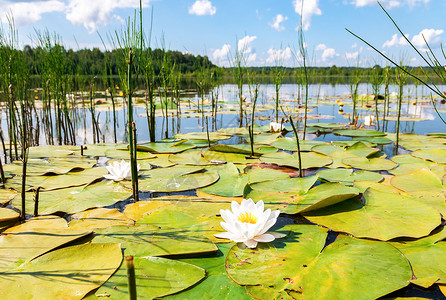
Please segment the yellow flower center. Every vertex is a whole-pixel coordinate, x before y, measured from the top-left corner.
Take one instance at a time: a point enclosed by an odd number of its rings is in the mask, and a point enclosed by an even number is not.
[[[245,213],[241,213],[238,217],[238,220],[243,223],[245,223],[256,224],[258,219],[257,217],[249,212],[243,212]]]

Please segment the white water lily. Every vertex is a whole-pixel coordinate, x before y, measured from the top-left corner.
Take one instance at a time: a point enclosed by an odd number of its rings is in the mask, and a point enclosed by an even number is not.
[[[255,248],[259,242],[271,242],[275,239],[284,237],[286,235],[272,232],[267,232],[276,222],[280,212],[279,210],[271,211],[271,209],[264,210],[264,202],[261,200],[255,204],[252,199],[243,199],[240,205],[236,201],[232,201],[231,205],[232,211],[228,210],[220,210],[220,214],[225,222],[220,222],[221,226],[228,232],[224,232],[213,235],[218,238],[229,239],[236,242],[242,242],[249,248]]]
[[[129,180],[131,179],[131,165],[130,163],[123,160],[120,162],[115,161],[110,165],[106,166],[106,168],[109,172],[110,173],[102,176],[107,179],[116,181]],[[140,166],[138,163],[137,170],[138,171],[140,170]]]
[[[373,115],[367,115],[366,117],[365,115],[364,124],[366,126],[373,126],[374,124],[375,116]]]
[[[273,132],[279,132],[283,130],[284,129],[284,125],[280,123],[274,122],[270,122],[270,131]]]

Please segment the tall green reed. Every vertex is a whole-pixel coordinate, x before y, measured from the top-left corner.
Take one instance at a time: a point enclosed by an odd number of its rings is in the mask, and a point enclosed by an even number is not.
[[[140,50],[141,48],[139,63],[140,61],[140,70],[142,74],[145,90],[145,99],[146,113],[149,133],[149,137],[151,142],[156,142],[155,132],[156,134],[156,118],[155,114],[156,110],[156,103],[155,99],[154,94],[156,87],[155,61],[154,58],[153,51],[151,47],[151,41],[153,21],[153,5],[152,7],[149,30],[148,36],[146,36],[143,30],[142,21],[142,10],[140,10],[140,29],[141,33]]]
[[[243,106],[245,99],[243,95],[243,86],[245,81],[246,71],[246,62],[247,64],[246,58],[244,54],[244,49],[240,49],[237,45],[235,52],[232,62],[233,72],[233,77],[238,89],[239,107],[239,126],[242,127],[243,125]]]
[[[135,67],[134,63],[135,59],[134,54],[134,49],[138,49],[140,45],[141,32],[136,28],[136,17],[132,20],[129,18],[124,29],[121,32],[115,31],[116,38],[116,42],[119,46],[122,55],[122,59],[125,63],[121,69],[120,76],[121,85],[124,89],[127,99],[127,127],[129,139],[129,152],[131,168],[131,173],[133,197],[135,201],[139,201],[138,180],[137,160],[136,133],[136,126],[133,120],[133,107],[132,98],[134,90],[133,86],[132,75],[135,71]]]
[[[395,77],[395,79],[398,86],[398,109],[396,125],[396,130],[395,128],[396,136],[394,152],[395,155],[398,154],[399,142],[400,126],[400,122],[402,103],[403,99],[404,87],[407,82],[407,73],[408,72],[402,71],[407,69],[403,65],[401,61],[400,68],[397,69],[396,79]]]
[[[375,113],[376,123],[378,127],[377,129],[380,130],[379,113],[379,98],[380,92],[382,85],[384,82],[384,77],[382,73],[382,68],[377,65],[376,65],[372,68],[371,72],[370,81],[374,97],[375,107]]]
[[[300,24],[298,30],[298,37],[299,51],[301,58],[302,67],[301,68],[301,82],[304,87],[305,91],[305,103],[304,114],[303,135],[303,140],[307,139],[306,138],[307,117],[308,111],[308,95],[309,85],[307,63],[307,55],[306,44],[304,35],[303,30],[303,11],[304,1],[302,1],[301,13],[301,17]]]
[[[255,109],[256,105],[259,95],[260,81],[262,77],[262,76],[259,77],[255,75],[248,71],[247,73],[248,83],[249,92],[251,100],[252,106],[251,119],[251,123],[249,127],[248,126],[249,132],[249,136],[251,152],[251,156],[253,159],[255,154],[254,151],[254,135],[255,113]],[[263,69],[262,72],[263,74]]]
[[[446,70],[443,63],[439,59],[423,36],[427,50],[424,55],[421,52],[410,40],[403,32],[394,20],[381,4],[382,3],[378,2],[379,5],[404,39],[417,54],[421,59],[431,69],[435,75],[436,79],[440,79],[443,84],[446,84]],[[399,64],[362,38],[347,29],[346,30],[351,34],[366,44],[392,64],[400,71],[420,82],[423,85],[427,87],[430,91],[443,99],[446,99],[446,95],[440,89],[435,82],[435,78],[433,78],[421,68],[426,79],[423,79],[414,72],[410,72],[410,70]],[[442,122],[446,125],[446,121],[441,115],[437,108],[432,96],[431,98],[431,102],[434,109]],[[442,45],[441,49],[441,53],[444,59],[446,59],[446,54]]]

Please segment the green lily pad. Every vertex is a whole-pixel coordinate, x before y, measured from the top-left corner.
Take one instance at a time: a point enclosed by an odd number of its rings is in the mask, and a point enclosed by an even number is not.
[[[198,258],[180,259],[180,261],[201,267],[206,270],[206,278],[197,285],[194,286],[187,290],[177,294],[165,297],[163,298],[171,300],[178,299],[184,300],[209,299],[223,299],[246,300],[252,299],[246,292],[245,288],[238,285],[229,279],[227,275],[226,276],[225,265],[226,255],[233,244],[219,244],[218,246],[219,250],[215,256],[203,258]]]
[[[74,229],[90,229],[94,230],[100,228],[106,228],[111,226],[126,225],[133,225],[134,221],[130,219],[122,213],[117,209],[109,209],[100,207],[102,208],[96,208],[74,214],[71,217],[69,224],[69,228]]]
[[[338,146],[331,144],[320,144],[322,145],[317,145],[312,147],[311,150],[312,151],[323,154],[328,156],[334,151],[343,151],[344,149],[344,147]]]
[[[358,141],[360,142],[355,142],[355,143],[348,147],[346,151],[350,154],[357,155],[355,156],[365,157],[369,158],[375,155],[379,152],[379,149],[370,147],[363,143],[364,142]]]
[[[183,140],[179,141],[168,141],[150,142],[142,144],[137,144],[137,149],[140,151],[144,151],[154,153],[159,153],[170,154],[183,152],[183,151],[195,148],[195,145],[187,144],[186,141],[188,140]]]
[[[204,158],[209,161],[215,163],[227,163],[231,162],[235,164],[239,164],[258,163],[260,159],[255,159],[249,158],[248,159],[246,154],[232,153],[228,153],[216,151],[204,151],[203,154]]]
[[[174,163],[175,164],[190,165],[201,166],[212,165],[215,163],[212,163],[205,159],[202,155],[202,151],[200,150],[189,150],[191,151],[187,151],[177,154],[170,154],[168,158],[170,162]]]
[[[29,147],[28,158],[32,159],[33,158],[38,158],[59,157],[65,157],[74,155],[75,151],[76,150],[80,150],[80,147],[63,145],[65,146],[58,146],[49,145],[45,146]]]
[[[61,175],[47,176],[34,176],[26,178],[26,185],[27,191],[29,191],[36,187],[40,187],[48,191],[53,190],[72,187],[88,184],[103,178],[103,176],[109,172],[104,168],[90,168],[82,171],[73,171],[66,174]],[[6,188],[13,188],[18,191],[20,191],[22,186],[22,176],[17,176],[7,181]]]
[[[16,269],[2,273],[0,280],[0,297],[3,299],[78,299],[83,298],[86,294],[102,285],[115,271],[119,266],[122,260],[122,255],[118,244],[86,244],[59,249],[37,258],[30,262],[24,264]]]
[[[297,153],[292,154],[292,155],[285,152],[279,152],[275,153],[271,153],[260,156],[260,160],[264,163],[276,164],[280,166],[287,166],[297,168],[299,168],[299,161]],[[302,165],[302,169],[315,168],[319,168],[328,165],[332,163],[332,159],[325,155],[314,152],[301,152]]]
[[[19,220],[18,219],[20,215],[19,213],[11,209],[5,208],[0,208],[0,221],[1,223],[15,220]]]
[[[254,183],[273,180],[279,180],[288,179],[289,177],[287,174],[279,170],[269,169],[270,168],[252,167],[248,167],[244,169],[245,172],[248,176],[248,180],[250,184]]]
[[[403,191],[409,192],[418,191],[440,191],[443,189],[443,185],[441,179],[434,173],[427,169],[422,169],[411,173],[407,174],[400,175],[392,177],[390,181],[391,185]]]
[[[275,142],[271,143],[271,145],[279,149],[289,151],[297,151],[297,143],[295,137],[283,137],[285,138],[280,138],[275,141]],[[318,141],[306,140],[304,141],[300,140],[300,150],[303,151],[311,151],[312,147],[319,145],[326,144],[326,143],[322,141]]]
[[[351,198],[358,196],[359,192],[356,188],[347,187],[341,184],[337,183],[326,183],[314,187],[310,189],[307,193],[295,199],[296,201],[296,209],[295,213],[304,213],[315,210],[319,209],[339,203]]]
[[[423,169],[430,169],[428,165],[427,164],[423,162],[424,163],[409,163],[399,164],[398,167],[391,170],[388,170],[389,173],[395,175],[402,175],[407,174]],[[443,168],[443,172],[442,170],[441,175],[442,177],[444,174],[444,166]],[[436,175],[440,175],[440,174],[436,173]]]
[[[277,140],[281,135],[281,133],[264,133],[260,134],[254,135],[254,143],[257,144],[262,144],[269,145]],[[249,136],[245,136],[246,142],[250,144],[250,140]]]
[[[233,127],[234,128],[222,128],[217,131],[219,132],[229,134],[241,135],[245,135],[249,134],[248,128],[246,127],[241,127],[237,128]]]
[[[334,151],[330,153],[329,157],[333,160],[332,164],[328,165],[327,167],[331,169],[344,168],[351,168],[351,166],[347,165],[342,162],[344,159],[351,158],[355,158],[359,156],[357,156],[346,151]]]
[[[353,140],[362,141],[368,142],[373,144],[382,145],[388,144],[392,142],[392,140],[386,137],[373,137],[364,136],[360,137],[353,137]]]
[[[200,167],[190,166],[183,166],[179,165],[168,168],[161,168],[140,172],[139,185],[139,189],[143,191],[162,192],[167,192],[184,191],[204,187],[216,182],[220,178],[216,172],[209,172]]]
[[[435,162],[435,163],[446,164],[446,149],[432,149],[430,150],[417,150],[412,152],[411,154],[412,156]]]
[[[381,137],[386,136],[386,133],[370,129],[336,129],[332,131],[334,134],[339,135],[353,137],[365,137],[363,136],[370,137]]]
[[[398,165],[394,162],[390,160],[379,158],[371,158],[369,159],[365,157],[356,157],[352,158],[346,158],[342,160],[342,164],[343,163],[357,169],[360,169],[372,171],[376,171],[389,170],[397,167]]]
[[[359,141],[353,140],[335,140],[331,142],[333,145],[345,147],[349,147],[358,142]],[[367,146],[371,147],[375,147],[377,146],[376,144],[365,141],[360,141],[363,143]]]
[[[83,148],[83,154],[86,156],[98,157],[102,156],[106,156],[106,153],[108,150],[125,149],[127,148],[127,144],[120,143],[116,144],[104,143],[100,143],[98,144],[87,144],[82,146]],[[78,150],[80,155],[80,147],[76,148],[76,150]]]
[[[35,159],[28,159],[27,166],[26,175],[29,176],[52,175],[58,175],[65,174],[71,171],[76,170],[80,170],[90,168],[96,164],[96,160],[94,159],[83,157],[71,157],[69,158],[50,158],[49,160]],[[4,171],[13,174],[21,176],[22,174],[22,161],[14,161],[14,162],[4,165]]]
[[[304,299],[352,299],[360,296],[369,299],[374,299],[406,286],[413,275],[408,261],[398,250],[386,243],[356,239],[346,236],[342,236],[323,250],[327,234],[326,230],[318,227],[306,225],[287,225],[280,232],[288,232],[287,237],[267,244],[261,244],[255,249],[248,249],[240,245],[233,246],[227,255],[226,269],[229,276],[240,285],[246,285],[249,293],[258,299],[270,299],[284,297],[291,299],[289,294],[300,295]],[[389,265],[393,266],[390,270]]]
[[[154,225],[138,224],[134,226],[114,226],[96,230],[93,243],[120,243],[124,251],[124,255],[129,255],[141,257],[148,256],[161,256],[187,254],[205,253],[217,251],[217,247],[210,240],[195,232],[188,230],[188,228],[176,228],[174,223],[171,228],[163,225]]]
[[[446,133],[444,132],[433,132],[425,134],[428,136],[439,137],[445,138],[446,137]]]
[[[359,170],[355,172],[351,169],[346,169],[341,168],[337,169],[327,169],[316,172],[320,179],[331,182],[339,182],[343,184],[349,185],[353,185],[353,181],[362,180],[378,182],[384,180],[384,177],[380,174],[363,170]]]
[[[410,262],[412,267],[415,278],[410,282],[427,288],[434,283],[445,284],[446,282],[446,242],[442,241],[446,238],[446,231],[443,227],[441,230],[427,237],[413,241],[403,241],[390,243],[404,254]]]
[[[221,144],[217,144],[219,145],[215,145],[211,146],[209,150],[212,151],[231,153],[237,153],[241,154],[250,155],[251,153],[251,148],[249,144],[239,144],[231,145]],[[254,155],[261,155],[267,153],[277,152],[277,148],[271,146],[263,145],[254,145]]]
[[[354,198],[325,208],[317,211],[313,211],[305,214],[305,217],[312,222],[329,228],[335,231],[345,232],[361,238],[371,238],[385,241],[399,237],[410,237],[419,238],[427,235],[441,223],[441,216],[437,210],[428,205],[409,197],[392,193],[383,192],[369,188],[363,193],[363,199]]]
[[[391,156],[391,160],[400,165],[404,164],[423,163],[427,166],[430,163],[420,158],[415,157],[409,154],[403,154],[401,155],[396,155],[392,157]]]
[[[60,246],[87,235],[91,233],[91,231],[85,230],[71,230],[67,228],[34,228],[31,223],[29,227],[28,225],[12,228],[8,232],[3,234],[0,240],[0,270],[3,271],[14,268]]]
[[[219,178],[217,182],[209,186],[199,189],[202,191],[209,194],[213,194],[221,196],[231,197],[242,196],[245,186],[248,182],[248,175],[240,173],[236,166],[232,162],[225,165],[220,167],[219,167],[217,171]]]
[[[164,168],[170,167],[176,165],[176,163],[174,163],[169,160],[170,154],[157,154],[156,158],[138,161],[140,165],[141,170],[146,170],[151,169],[153,165],[154,166]]]
[[[16,190],[12,189],[0,189],[0,203],[1,205],[5,205],[9,203],[18,193]]]
[[[208,140],[208,137],[207,132],[192,132],[183,134],[180,133],[175,135],[175,138],[179,139],[196,140]],[[221,132],[209,132],[209,140],[212,141],[217,141],[224,140],[228,139],[232,137],[232,134],[229,134]]]
[[[122,160],[128,160],[130,159],[130,155],[128,150],[126,149],[106,149],[105,151],[105,155],[103,156],[110,157],[111,159]],[[156,155],[152,153],[143,151],[137,151],[137,152],[136,156],[138,160],[154,158],[156,157]]]
[[[307,126],[317,127],[321,128],[336,129],[345,128],[346,126],[346,124],[332,123],[328,123],[320,122],[318,123],[307,123]]]
[[[50,191],[40,192],[39,197],[39,214],[51,214],[57,212],[74,213],[83,211],[89,208],[106,206],[114,204],[119,201],[127,200],[132,195],[132,191],[113,181],[104,181],[90,185]],[[34,192],[26,193],[26,203],[27,211],[31,211],[34,206]],[[12,207],[21,208],[21,196],[16,196],[12,202]]]
[[[136,288],[138,299],[152,299],[172,294],[177,293],[195,284],[204,278],[205,274],[205,270],[199,267],[179,261],[156,257],[134,257]],[[116,273],[101,287],[96,291],[95,296],[100,299],[104,297],[112,299],[125,299],[129,298],[128,291],[128,284],[126,263],[123,263]]]
[[[265,208],[278,209],[283,213],[287,213],[292,214],[297,213],[297,208],[296,199],[308,192],[309,189],[314,185],[317,180],[318,176],[309,176],[311,177],[299,178],[290,178],[281,180],[267,181],[247,185],[244,191],[244,198],[250,198],[256,202],[260,200],[263,200],[265,204]]]
[[[177,196],[169,196],[171,197],[153,198],[151,205],[142,208],[143,216],[137,220],[137,224],[147,224],[155,226],[170,227],[174,225],[176,229],[180,229],[183,231],[187,231],[194,236],[197,235],[207,238],[212,241],[217,242],[227,242],[227,240],[223,241],[214,237],[215,234],[223,231],[219,223],[223,220],[218,216],[221,209],[225,209],[231,206],[231,202],[234,198],[217,199],[213,198]],[[124,211],[127,215],[128,210]]]

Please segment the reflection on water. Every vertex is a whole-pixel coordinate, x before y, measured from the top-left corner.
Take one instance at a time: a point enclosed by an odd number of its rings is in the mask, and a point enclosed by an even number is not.
[[[309,118],[318,115],[325,117],[323,119],[309,120],[308,122],[323,122],[348,123],[352,111],[349,85],[314,84],[309,86]],[[441,131],[444,125],[439,119],[430,103],[429,95],[427,90],[424,86],[407,85],[404,90],[404,95],[402,111],[403,120],[400,126],[401,132],[423,134],[434,131]],[[201,113],[197,114],[198,101],[202,102],[197,94],[191,94],[186,98],[182,98],[182,118],[178,119],[174,111],[170,112],[167,120],[162,116],[156,117],[156,136],[157,140],[165,138],[166,121],[168,123],[168,136],[172,137],[179,132],[183,133],[201,131],[206,131],[206,124],[201,117]],[[218,90],[218,113],[215,119],[209,120],[209,131],[227,127],[237,127],[239,123],[238,102],[238,91],[235,84],[225,84],[214,88]],[[118,142],[126,142],[127,135],[126,122],[127,111],[124,107],[117,111],[115,120],[114,120],[111,106],[105,106],[97,105],[96,116],[98,120],[100,131],[99,142],[113,143],[113,122],[117,123],[117,134]],[[82,144],[93,143],[93,135],[90,111],[86,108],[78,108],[71,111],[76,137],[76,144]],[[280,91],[280,97],[281,105],[295,108],[303,105],[303,87],[296,84],[282,84]],[[147,119],[144,107],[136,107],[134,111],[134,118],[136,122],[138,142],[145,142],[149,140]],[[274,104],[275,88],[273,84],[262,84],[260,88],[257,105]],[[256,124],[261,125],[268,124],[275,116],[272,105],[270,109],[256,113]],[[376,113],[373,107],[366,108],[367,101],[358,101],[359,123],[363,123],[364,117]],[[358,94],[371,94],[371,88],[369,84],[359,84]],[[329,140],[335,140],[340,138],[330,134],[325,136],[310,135],[309,138]],[[384,127],[388,132],[395,132],[395,122],[391,117]],[[390,116],[395,116],[397,108],[396,98],[391,98],[390,109]],[[42,125],[40,129],[39,141],[42,146],[48,142]],[[7,123],[6,116],[3,112],[1,125],[7,140]],[[250,100],[249,87],[244,85],[244,95],[248,104]],[[341,113],[336,100],[341,101],[345,104]],[[390,86],[389,93],[397,92],[397,86]],[[445,105],[438,102],[437,107],[440,111],[445,109]],[[379,109],[382,115],[383,104],[381,102]],[[204,108],[210,109],[210,104],[205,104]],[[210,99],[209,93],[204,99]],[[440,86],[440,90],[446,90]],[[207,116],[211,117],[209,112]],[[250,118],[249,114],[246,118]]]

